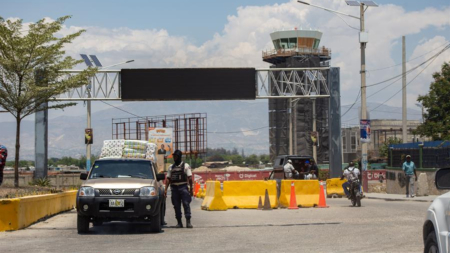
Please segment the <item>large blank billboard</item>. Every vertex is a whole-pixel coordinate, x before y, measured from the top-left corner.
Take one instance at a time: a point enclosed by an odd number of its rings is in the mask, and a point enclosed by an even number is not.
[[[162,101],[185,100],[252,100],[256,98],[256,72],[254,68],[183,68],[179,69],[173,68],[168,69],[121,69],[121,88],[122,100],[134,101]]]

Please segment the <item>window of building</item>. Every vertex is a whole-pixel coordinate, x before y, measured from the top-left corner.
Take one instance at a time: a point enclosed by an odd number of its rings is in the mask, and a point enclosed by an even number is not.
[[[284,38],[286,39],[280,39],[280,47],[281,45],[280,49],[288,49],[289,47],[289,42],[288,38]]]
[[[352,151],[356,151],[358,146],[357,138],[357,134],[358,133],[354,132],[351,137],[351,147]]]
[[[297,38],[289,38],[289,48],[296,48],[297,46]]]
[[[281,48],[280,40],[278,39],[273,41],[275,48],[276,50],[277,48],[277,50]]]
[[[347,152],[347,149],[346,136],[344,136],[342,137],[343,147],[343,152]]]
[[[313,46],[314,49],[317,49],[319,45],[320,41],[319,39],[315,39]]]

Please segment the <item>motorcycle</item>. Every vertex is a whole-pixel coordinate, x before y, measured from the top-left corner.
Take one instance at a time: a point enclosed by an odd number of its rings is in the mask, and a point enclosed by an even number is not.
[[[360,183],[359,179],[355,179],[357,180],[352,181],[350,185],[350,198],[352,205],[352,206],[356,206],[360,207],[361,205],[361,200],[362,196],[360,189]]]

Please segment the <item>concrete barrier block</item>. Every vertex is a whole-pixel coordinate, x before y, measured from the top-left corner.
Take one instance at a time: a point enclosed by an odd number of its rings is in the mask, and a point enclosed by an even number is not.
[[[207,188],[205,196],[203,201],[201,207],[203,210],[214,211],[226,211],[228,208],[223,199],[223,194],[221,190],[220,182],[218,181],[210,181],[205,184],[207,184]]]
[[[428,196],[429,194],[429,188],[427,174],[425,173],[420,173],[417,182],[417,196]]]
[[[340,180],[340,178],[332,178],[326,180],[326,193],[328,197],[335,195],[340,196],[345,196],[344,189],[343,191],[342,184],[348,181],[346,179]]]
[[[52,194],[24,197],[16,199],[4,199],[0,200],[0,231],[12,230],[16,230],[27,227],[32,224],[41,219],[61,212],[70,210],[74,208],[76,201],[76,197],[77,191],[69,191],[67,192]]]
[[[299,207],[312,207],[317,206],[319,201],[320,185],[318,180],[282,180],[281,184],[280,195],[280,199],[279,199],[281,207],[289,207],[289,204],[291,192],[291,183],[294,182],[296,198],[297,203]]]
[[[228,208],[256,209],[258,208],[259,198],[260,196],[263,200],[265,196],[265,191],[267,188],[271,206],[271,208],[278,208],[276,181],[271,181],[255,180],[253,181],[225,181],[223,184],[223,198]]]
[[[1,199],[0,202],[0,232],[14,230],[18,230],[19,228],[19,221],[18,217],[19,209],[19,204],[20,200],[18,199]]]

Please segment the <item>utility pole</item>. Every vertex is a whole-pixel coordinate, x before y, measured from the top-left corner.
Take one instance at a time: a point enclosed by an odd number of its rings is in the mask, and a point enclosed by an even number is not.
[[[293,122],[292,105],[292,98],[289,98],[288,102],[289,114],[289,155],[293,155]]]
[[[86,101],[87,105],[87,127],[88,129],[92,129],[91,124],[91,99],[90,101],[91,95],[91,85],[93,84],[90,84],[86,87],[88,87],[87,92],[88,96],[88,100]],[[86,170],[89,171],[91,166],[91,144],[87,143],[89,144],[86,144]]]
[[[407,143],[407,101],[406,82],[406,53],[405,36],[402,36],[402,141],[403,143]]]
[[[364,14],[365,10],[364,9],[364,4],[360,4],[360,38],[361,60],[361,116],[360,120],[367,120],[367,116],[366,93],[366,85],[365,54],[366,40],[361,38],[365,33]],[[368,183],[367,172],[366,173],[368,162],[368,146],[366,142],[361,142],[361,166],[363,173],[364,177],[363,182],[363,188],[367,191],[368,187]]]

